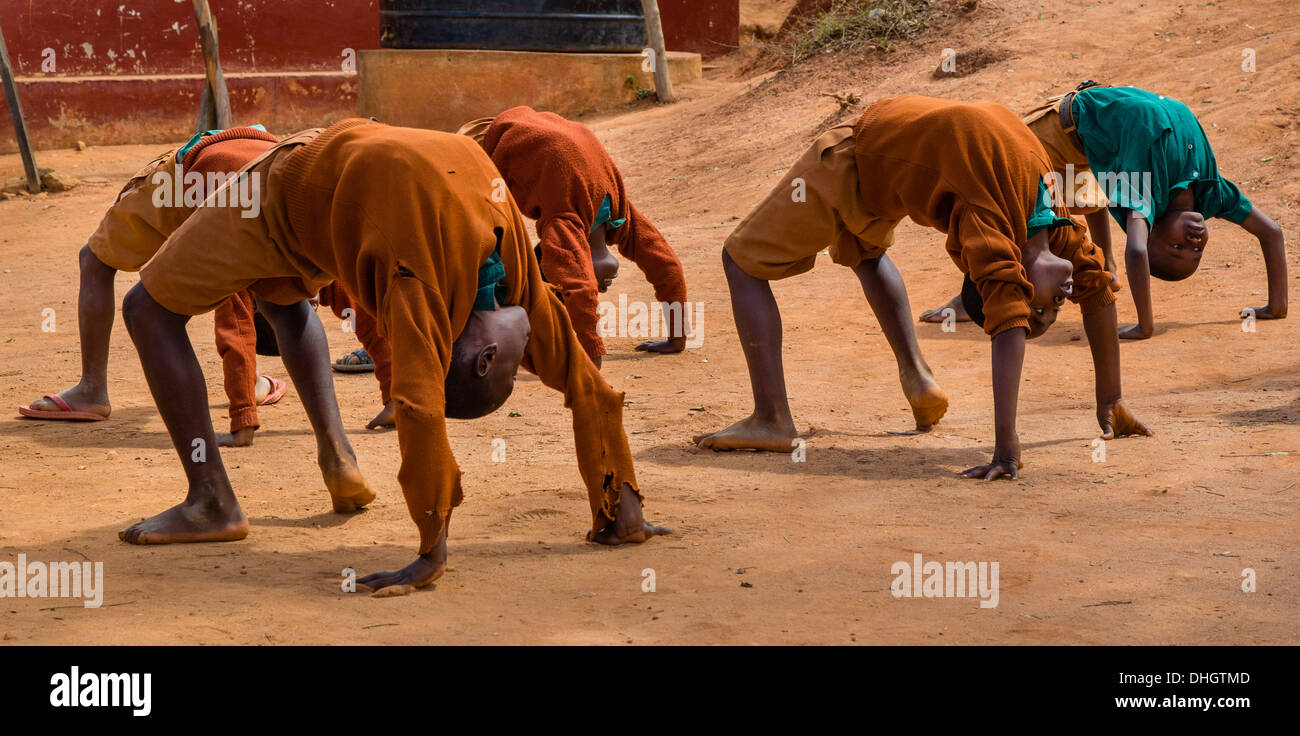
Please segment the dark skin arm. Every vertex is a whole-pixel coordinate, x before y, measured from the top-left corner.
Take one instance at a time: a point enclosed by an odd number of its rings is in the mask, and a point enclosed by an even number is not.
[[[1251,308],[1256,319],[1280,319],[1286,317],[1288,304],[1287,285],[1287,272],[1285,256],[1285,243],[1283,233],[1279,226],[1257,208],[1253,209],[1241,226],[1258,239],[1265,262],[1268,286],[1268,305]]]
[[[1022,327],[999,333],[992,341],[996,440],[993,460],[988,464],[968,469],[961,474],[966,477],[992,480],[1002,477],[1018,479],[1020,448],[1015,426],[1018,389],[1023,361],[1026,332]],[[1152,432],[1131,414],[1122,400],[1116,306],[1112,303],[1105,308],[1084,316],[1084,324],[1093,358],[1096,381],[1097,416],[1103,439],[1132,435],[1152,436]]]
[[[1095,378],[1097,417],[1102,433],[1102,438],[1108,440],[1118,436],[1138,435],[1151,436],[1152,432],[1129,412],[1122,399],[1119,347],[1117,333],[1117,310],[1115,304],[1111,304],[1102,309],[1083,316],[1083,321],[1093,359]]]
[[[665,354],[682,352],[686,347],[686,336],[683,311],[686,305],[680,303],[676,310],[670,307],[671,295],[676,297],[675,301],[685,302],[684,289],[680,292],[672,285],[685,282],[681,264],[657,228],[632,203],[627,204],[627,220],[616,232],[617,247],[620,253],[634,262],[654,288],[657,298],[661,299],[668,331],[665,339],[644,341],[636,346],[637,351]],[[600,227],[603,242],[605,229]]]
[[[995,433],[995,447],[992,461],[987,464],[967,469],[961,473],[965,478],[981,478],[987,481],[1003,477],[1017,480],[1020,464],[1020,445],[1016,429],[1016,418],[1019,386],[1023,364],[1025,345],[1028,331],[1021,326],[1000,332],[991,341],[992,354]]]
[[[1117,267],[1112,248],[1112,241],[1110,229],[1110,216],[1105,208],[1085,215],[1090,236],[1093,242],[1102,249],[1105,257],[1105,266],[1110,275],[1113,289],[1118,286]]]
[[[1149,234],[1149,225],[1140,214],[1128,210],[1126,229],[1127,241],[1125,254],[1127,279],[1138,314],[1138,324],[1127,327],[1119,331],[1119,337],[1125,339],[1146,339],[1154,334],[1154,321],[1150,285],[1150,269],[1147,251],[1147,242]]]

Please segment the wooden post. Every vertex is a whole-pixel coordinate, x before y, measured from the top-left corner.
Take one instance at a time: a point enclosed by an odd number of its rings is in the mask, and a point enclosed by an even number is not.
[[[201,101],[196,123],[195,134],[202,134],[207,131],[219,128],[216,117],[216,111],[210,86],[205,81],[201,97]]]
[[[219,52],[216,22],[211,13],[207,0],[192,0],[204,59],[207,82],[207,94],[211,95],[212,104],[215,109],[216,128],[225,129],[231,127],[232,115],[226,86],[219,62]],[[205,125],[201,116],[199,126]]]
[[[5,44],[2,30],[0,30],[0,74],[14,130],[24,167],[29,192],[35,194],[41,192],[41,185],[27,133],[12,69]]]
[[[648,40],[655,57],[655,66],[654,77],[656,93],[660,101],[666,103],[672,103],[676,101],[670,78],[667,55],[657,0],[642,0],[642,4],[646,22]]]

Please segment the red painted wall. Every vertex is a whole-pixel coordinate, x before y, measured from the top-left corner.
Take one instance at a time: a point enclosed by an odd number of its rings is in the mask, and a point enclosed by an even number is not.
[[[203,86],[203,65],[191,0],[0,0],[0,18],[31,139],[35,148],[68,147],[81,140],[91,144],[170,142],[186,137],[192,131]],[[218,26],[222,69],[226,74],[236,124],[260,122],[281,133],[324,124],[356,112],[355,56],[344,51],[378,47],[377,0],[208,0]],[[6,103],[0,96],[0,153],[16,150]],[[350,59],[352,72],[343,68]]]
[[[192,3],[188,0],[4,0],[0,5],[0,21],[16,76],[42,76],[42,63],[53,56],[56,75],[158,75],[202,71],[202,61]],[[378,47],[378,13],[376,0],[210,0],[210,9],[217,20],[223,69],[236,72],[297,71],[339,71],[343,49]]]
[[[0,19],[31,138],[36,148],[69,147],[80,139],[90,144],[169,142],[185,137],[193,126],[203,85],[203,65],[191,0],[0,0]],[[261,122],[280,134],[323,124],[356,113],[356,76],[344,67],[345,51],[378,48],[378,0],[208,0],[218,26],[222,68],[227,77],[236,124]],[[738,43],[739,0],[659,0],[668,48],[716,56]],[[0,94],[0,152],[16,151],[7,108]]]
[[[668,49],[699,53],[706,58],[723,55],[735,49],[739,43],[739,0],[658,0],[665,37],[665,44]]]

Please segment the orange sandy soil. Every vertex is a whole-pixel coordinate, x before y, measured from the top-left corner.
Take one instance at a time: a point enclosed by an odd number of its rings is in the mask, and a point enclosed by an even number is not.
[[[1154,283],[1159,328],[1154,340],[1123,345],[1126,399],[1158,436],[1109,442],[1106,463],[1091,463],[1094,416],[1089,353],[1074,309],[1028,351],[1018,419],[1026,466],[1019,482],[964,481],[956,473],[988,459],[992,443],[989,351],[981,330],[918,328],[923,350],[952,399],[951,412],[930,435],[898,435],[912,423],[886,343],[850,272],[830,263],[774,287],[783,310],[790,394],[800,429],[814,429],[802,465],[785,455],[696,452],[688,438],[746,416],[751,398],[718,256],[721,241],[819,131],[840,117],[828,93],[856,92],[866,100],[906,92],[1001,102],[1018,111],[1089,76],[1149,88],[1184,100],[1201,116],[1225,173],[1287,230],[1291,282],[1299,286],[1300,23],[1293,0],[1203,3],[986,1],[944,31],[883,53],[828,55],[785,74],[743,78],[744,52],[719,62],[672,107],[645,106],[590,120],[624,170],[630,193],[675,245],[687,269],[692,299],[705,301],[704,346],[673,357],[633,354],[634,339],[612,339],[604,373],[627,397],[626,424],[650,518],[677,531],[640,547],[610,550],[582,541],[590,513],[574,466],[569,419],[559,396],[527,377],[505,409],[481,421],[452,423],[452,441],[465,475],[465,502],[453,517],[450,572],[432,588],[389,600],[340,592],[341,569],[391,570],[412,560],[416,537],[396,482],[397,436],[362,429],[379,404],[371,376],[338,376],[337,390],[346,424],[379,498],[365,514],[333,515],[316,469],[312,436],[295,393],[264,412],[255,447],[224,454],[253,531],[238,543],[142,548],[119,543],[116,531],[181,499],[184,480],[120,319],[112,347],[112,419],[92,426],[18,419],[16,406],[76,382],[76,253],[127,176],[155,152],[153,145],[42,152],[41,164],[97,181],[67,194],[0,202],[0,298],[9,316],[0,328],[0,494],[0,559],[103,560],[108,587],[103,609],[62,608],[74,600],[0,600],[3,644],[900,643],[1297,643],[1300,450],[1300,319],[1260,323],[1255,334],[1242,333],[1238,310],[1266,302],[1263,262],[1249,234],[1218,220],[1202,272],[1186,283]],[[982,610],[973,599],[893,599],[890,567],[920,552],[929,561],[997,561],[1002,575],[999,606]],[[905,222],[891,254],[909,283],[914,313],[941,302],[960,281],[938,234]],[[1007,59],[960,79],[932,80],[942,49],[1009,51]],[[209,316],[193,320],[191,334],[209,379],[213,418],[224,429],[224,403]],[[629,263],[615,289],[647,301],[652,293]],[[324,316],[335,356],[354,347],[335,319]],[[1241,72],[1242,48],[1257,50],[1258,72]],[[1243,567],[1256,570],[1258,592],[1241,591]],[[490,461],[496,437],[507,439],[507,462]],[[41,313],[56,309],[57,332],[41,332]],[[1127,290],[1120,298],[1121,321],[1136,319]],[[0,175],[20,173],[17,156],[4,156]],[[657,592],[641,591],[645,569],[655,570]],[[284,377],[278,359],[264,359],[263,370]],[[136,277],[118,277],[119,298]]]

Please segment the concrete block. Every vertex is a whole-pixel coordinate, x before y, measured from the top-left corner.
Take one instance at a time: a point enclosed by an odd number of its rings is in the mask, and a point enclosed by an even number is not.
[[[653,75],[641,70],[643,58],[638,54],[521,52],[470,50],[414,50],[382,49],[358,52],[358,114],[395,125],[453,131],[469,120],[492,116],[512,107],[524,105],[570,117],[623,105],[637,99],[637,89],[653,89]],[[701,57],[694,53],[668,52],[670,72],[675,86],[701,78]]]

